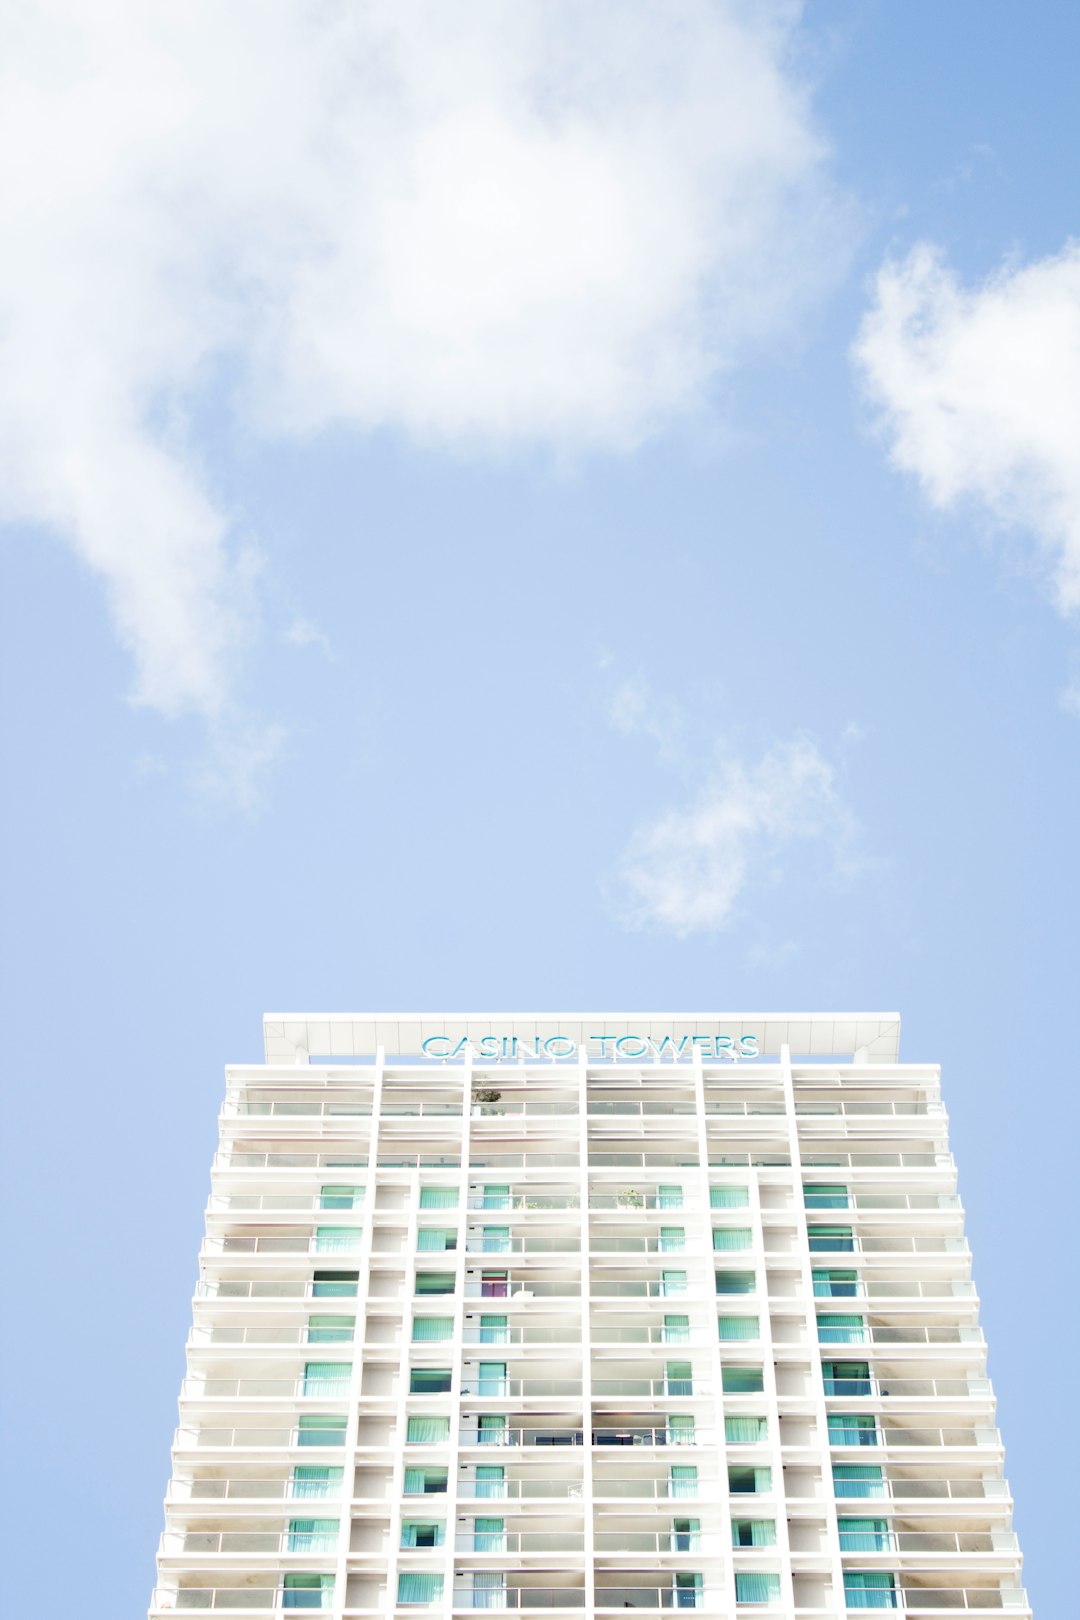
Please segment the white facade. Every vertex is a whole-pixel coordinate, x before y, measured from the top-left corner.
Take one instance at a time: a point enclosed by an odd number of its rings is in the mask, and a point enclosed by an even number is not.
[[[265,1064],[229,1067],[151,1617],[214,1609],[242,1616],[312,1608],[341,1618],[539,1609],[559,1620],[629,1608],[696,1608],[710,1617],[837,1617],[870,1607],[921,1615],[1028,1613],[937,1068],[899,1063],[897,1015],[552,1015],[267,1017]]]

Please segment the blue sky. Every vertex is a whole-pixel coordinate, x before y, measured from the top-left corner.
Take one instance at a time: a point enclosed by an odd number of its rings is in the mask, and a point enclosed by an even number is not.
[[[54,1563],[58,1500],[86,1620],[140,1611],[148,1597],[224,1061],[257,1058],[264,1009],[538,1008],[900,1009],[906,1057],[941,1061],[1031,1598],[1045,1613],[1064,1612],[1076,1582],[1054,1466],[1077,1422],[1067,1357],[1074,1157],[1080,744],[1080,283],[1075,6],[996,3],[636,7],[306,8],[73,6],[56,0],[18,17],[0,88],[0,183],[11,248],[0,267],[5,762],[3,972],[9,1088],[11,1519],[24,1521],[5,1586],[30,1607]]]

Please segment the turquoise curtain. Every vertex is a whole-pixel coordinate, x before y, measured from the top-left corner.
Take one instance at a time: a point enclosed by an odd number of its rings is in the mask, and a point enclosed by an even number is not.
[[[741,1603],[777,1603],[780,1597],[780,1574],[764,1572],[736,1572],[736,1602]]]
[[[857,1552],[882,1551],[893,1550],[888,1520],[877,1518],[840,1517],[838,1521],[839,1540],[841,1551]]]
[[[825,1393],[832,1395],[857,1396],[870,1395],[873,1389],[868,1361],[838,1361],[826,1360],[821,1363]]]
[[[361,1230],[357,1227],[317,1226],[315,1234],[315,1251],[321,1253],[354,1250],[360,1247],[361,1239]]]
[[[334,1446],[343,1445],[345,1440],[346,1420],[345,1416],[327,1415],[313,1415],[299,1417],[297,1443],[301,1446]]]
[[[452,1295],[455,1290],[455,1274],[438,1272],[418,1272],[415,1277],[414,1292],[418,1295]]]
[[[362,1205],[365,1190],[359,1186],[323,1186],[319,1196],[319,1208],[324,1209],[351,1209]]]
[[[849,1205],[849,1194],[847,1186],[836,1184],[809,1184],[804,1185],[804,1206],[809,1209],[847,1209]]]
[[[770,1492],[772,1488],[772,1471],[770,1467],[754,1467],[736,1466],[728,1468],[729,1491],[733,1494],[757,1494]]]
[[[813,1252],[853,1252],[855,1247],[853,1229],[849,1226],[828,1226],[823,1225],[808,1227],[809,1249]]]
[[[434,1604],[441,1601],[443,1585],[443,1578],[442,1574],[420,1572],[399,1573],[397,1600],[399,1604]]]
[[[693,1518],[675,1518],[672,1522],[669,1544],[670,1550],[675,1552],[696,1551],[700,1550],[700,1520]]]
[[[483,1209],[505,1209],[510,1207],[510,1184],[485,1184],[483,1188],[482,1205]]]
[[[662,1271],[661,1290],[662,1297],[672,1297],[687,1293],[687,1272],[680,1270],[670,1270],[666,1269]]]
[[[734,1547],[756,1547],[776,1545],[776,1520],[732,1520],[732,1539]]]
[[[282,1607],[289,1610],[302,1609],[312,1610],[329,1609],[332,1605],[334,1585],[334,1576],[330,1574],[310,1574],[297,1572],[284,1574],[283,1584]]]
[[[312,1288],[312,1297],[318,1298],[329,1297],[356,1297],[358,1290],[358,1272],[321,1271],[315,1270]]]
[[[828,1419],[829,1440],[832,1445],[855,1446],[878,1446],[876,1419],[873,1415],[829,1414]]]
[[[507,1364],[503,1362],[480,1362],[478,1372],[478,1395],[483,1396],[499,1396],[507,1394]]]
[[[763,1368],[758,1366],[749,1367],[726,1365],[722,1367],[722,1390],[726,1393],[758,1393],[764,1390]]]
[[[699,1607],[702,1601],[703,1579],[701,1573],[677,1572],[673,1580],[675,1607]]]
[[[310,1316],[307,1327],[307,1340],[308,1344],[327,1343],[352,1342],[355,1332],[355,1316],[324,1316]]]
[[[819,1270],[815,1269],[812,1274],[814,1297],[837,1298],[849,1298],[858,1297],[861,1291],[857,1272],[853,1270]]]
[[[506,1497],[506,1488],[505,1467],[501,1465],[478,1465],[475,1470],[476,1490],[477,1498],[495,1499]]]
[[[482,1231],[482,1253],[508,1253],[511,1249],[511,1238],[509,1226],[483,1226]]]
[[[750,1249],[752,1243],[752,1233],[750,1228],[713,1228],[713,1251],[740,1250]]]
[[[292,1499],[325,1499],[339,1494],[343,1473],[342,1467],[325,1467],[298,1465],[293,1468],[289,1494]]]
[[[886,1572],[860,1572],[844,1571],[845,1602],[848,1609],[863,1608],[896,1609],[898,1597],[894,1574]]]
[[[448,1368],[431,1368],[415,1367],[410,1370],[410,1393],[449,1393],[452,1382],[452,1370]]]
[[[698,1470],[697,1466],[672,1465],[669,1470],[669,1493],[672,1498],[696,1498],[698,1494]]]
[[[287,1552],[330,1552],[336,1549],[339,1526],[338,1519],[294,1519],[289,1520],[287,1543]]]
[[[716,1294],[753,1294],[756,1290],[755,1272],[734,1271],[716,1271],[715,1277]]]
[[[445,1523],[441,1521],[402,1521],[401,1545],[402,1549],[414,1549],[420,1546],[443,1546],[445,1541]]]
[[[419,1208],[423,1210],[438,1209],[453,1209],[458,1207],[458,1189],[454,1187],[425,1186],[420,1188],[419,1201]]]
[[[348,1393],[352,1369],[351,1363],[329,1362],[308,1362],[304,1364],[303,1387],[303,1395],[324,1398],[334,1397]]]
[[[742,1186],[715,1186],[710,1188],[710,1207],[714,1209],[740,1208],[749,1207],[749,1188]]]
[[[693,1386],[692,1363],[683,1361],[667,1361],[665,1369],[665,1393],[669,1396],[693,1396]]]
[[[681,1315],[665,1314],[663,1321],[663,1342],[668,1344],[689,1342],[690,1336],[690,1324],[688,1315]]]
[[[503,1414],[481,1414],[478,1418],[478,1434],[477,1439],[479,1444],[500,1444],[504,1443],[507,1424],[507,1417]]]
[[[425,1227],[419,1229],[417,1235],[417,1250],[425,1252],[455,1250],[457,1245],[457,1230],[451,1230]]]
[[[728,1443],[748,1443],[761,1441],[767,1438],[768,1429],[767,1418],[763,1416],[727,1416],[725,1420],[725,1437]]]
[[[504,1518],[478,1517],[473,1522],[473,1550],[480,1552],[499,1552],[507,1550],[505,1523]]]
[[[504,1344],[509,1342],[508,1318],[504,1315],[485,1314],[480,1317],[480,1324],[479,1343],[484,1344]]]
[[[472,1594],[472,1607],[483,1609],[503,1609],[507,1606],[506,1579],[504,1572],[473,1570],[471,1574]]]
[[[438,1342],[453,1339],[454,1322],[452,1317],[433,1317],[419,1316],[413,1318],[412,1331],[412,1342]]]
[[[673,1185],[660,1185],[658,1189],[658,1207],[662,1210],[679,1209],[683,1208],[683,1190],[681,1186]]]
[[[433,1494],[445,1491],[449,1472],[444,1468],[424,1468],[406,1467],[404,1474],[404,1495]]]
[[[681,1252],[685,1247],[685,1229],[680,1226],[662,1226],[659,1232],[659,1250],[664,1253]]]
[[[886,1488],[882,1467],[878,1465],[833,1465],[834,1492],[837,1498],[881,1498],[886,1496]]]
[[[751,1340],[760,1338],[760,1324],[758,1316],[719,1316],[718,1321],[719,1337],[722,1341]]]
[[[686,1445],[695,1443],[695,1418],[691,1415],[668,1414],[666,1421],[666,1442],[671,1445]]]
[[[408,1416],[406,1439],[407,1443],[439,1443],[449,1440],[450,1420],[448,1416],[440,1415]]]
[[[869,1342],[869,1334],[865,1317],[860,1315],[842,1314],[817,1317],[819,1343],[860,1344]]]

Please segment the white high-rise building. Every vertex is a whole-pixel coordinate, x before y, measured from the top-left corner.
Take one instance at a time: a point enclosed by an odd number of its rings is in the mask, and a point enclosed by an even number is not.
[[[537,1609],[556,1620],[635,1609],[696,1608],[711,1617],[839,1617],[871,1607],[942,1616],[1029,1615],[937,1068],[899,1062],[897,1015],[268,1015],[264,1064],[229,1066],[151,1617],[218,1609],[238,1617],[312,1608],[343,1618]]]

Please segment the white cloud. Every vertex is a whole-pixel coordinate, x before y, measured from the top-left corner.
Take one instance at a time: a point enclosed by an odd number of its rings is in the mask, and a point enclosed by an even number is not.
[[[802,863],[814,856],[834,877],[849,878],[861,865],[855,851],[859,830],[838,789],[833,768],[810,740],[800,739],[771,748],[755,765],[731,758],[720,763],[684,806],[669,809],[634,832],[619,872],[626,899],[625,916],[632,926],[653,926],[681,937],[724,930],[737,919],[746,892],[776,887],[784,879],[784,861],[796,854]]]
[[[328,636],[311,619],[301,616],[295,619],[289,624],[284,633],[284,638],[287,643],[301,649],[316,647],[331,661],[334,657],[332,645]]]
[[[862,324],[854,354],[891,444],[893,462],[916,476],[932,504],[946,509],[966,497],[976,499],[997,523],[1021,526],[1034,536],[1060,612],[1068,614],[1080,609],[1080,243],[1070,243],[1060,253],[1024,267],[1008,266],[982,285],[966,289],[934,248],[924,245],[879,272],[874,301]]]
[[[423,441],[486,449],[538,444],[558,452],[625,451],[704,402],[711,383],[753,340],[787,322],[835,265],[837,213],[823,177],[823,151],[788,59],[797,5],[687,0],[675,6],[628,5],[619,0],[474,0],[468,5],[231,0],[156,6],[138,0],[45,0],[8,11],[0,76],[0,474],[0,516],[60,533],[104,583],[119,635],[135,660],[134,700],[169,715],[195,713],[226,729],[243,725],[237,680],[246,644],[259,633],[258,595],[236,515],[192,446],[200,400],[228,376],[231,405],[262,434],[306,436],[332,425],[361,431],[386,426]],[[274,752],[272,731],[248,755]]]

